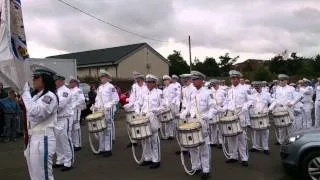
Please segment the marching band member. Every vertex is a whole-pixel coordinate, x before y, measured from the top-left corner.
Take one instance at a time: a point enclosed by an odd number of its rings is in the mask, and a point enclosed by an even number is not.
[[[152,132],[152,136],[142,141],[144,161],[141,165],[142,166],[150,165],[150,169],[155,169],[160,167],[160,141],[158,132],[160,127],[160,123],[157,117],[157,113],[164,108],[163,95],[159,93],[158,89],[156,88],[158,79],[156,76],[149,74],[146,77],[146,82],[148,90],[147,93],[143,94],[139,101],[135,103],[135,112],[138,114],[146,114],[149,118],[151,125]]]
[[[293,108],[296,103],[300,100],[295,95],[295,89],[292,87],[288,85],[288,82],[289,76],[288,76],[284,74],[279,74],[278,77],[280,82],[276,89],[275,88],[275,92],[273,95],[274,102],[269,106],[269,110],[272,111],[278,111],[284,108],[289,111],[290,117],[294,122]],[[277,139],[277,143],[275,144],[279,145],[283,143],[285,139],[288,135],[291,127],[285,127],[283,128],[279,128],[275,131],[277,131],[279,135]]]
[[[81,136],[81,132],[80,121],[82,106],[85,102],[85,97],[82,91],[78,86],[79,86],[79,82],[76,78],[71,76],[70,78],[69,87],[70,85],[71,94],[72,108],[74,113],[73,116],[72,133],[71,135],[74,149],[74,151],[78,151],[81,150],[82,143]]]
[[[225,91],[220,88],[219,85],[219,80],[214,79],[210,81],[211,89],[213,95],[214,103],[215,103],[217,107],[222,107],[225,100]],[[215,147],[221,148],[222,146],[223,141],[222,139],[222,135],[219,129],[218,124],[214,125],[213,125],[210,130],[211,142],[210,146]]]
[[[110,74],[106,71],[102,69],[101,69],[99,73],[101,85],[98,87],[96,101],[94,105],[94,108],[99,110],[103,110],[104,112],[107,127],[103,132],[99,133],[99,150],[101,155],[102,153],[104,157],[108,157],[112,156],[112,149],[113,131],[115,131],[114,124],[114,115],[116,108],[114,107],[118,104],[119,100],[119,97],[117,92],[114,86],[110,83],[111,79],[111,74]]]
[[[174,128],[173,132],[175,132],[177,121],[176,117],[177,118],[179,114],[181,102],[181,95],[182,89],[180,83],[177,81],[179,81],[179,77],[176,75],[172,75],[172,83],[174,86],[175,93],[176,95],[174,97],[172,105],[173,106],[173,110],[172,112],[174,117],[173,126],[173,130]]]
[[[67,171],[71,169],[74,161],[74,152],[72,144],[71,139],[69,139],[68,132],[70,123],[68,122],[72,121],[72,117],[73,113],[72,106],[69,106],[72,102],[70,89],[65,86],[65,77],[64,77],[60,75],[56,75],[56,82],[57,94],[59,99],[58,112],[58,119],[57,124],[55,128],[56,140],[56,152],[57,158],[56,163],[53,167],[55,168],[62,167],[61,171]]]
[[[211,156],[209,142],[210,144],[208,128],[208,122],[216,113],[216,111],[213,100],[213,96],[209,90],[203,86],[204,84],[205,75],[197,71],[191,71],[193,84],[197,90],[194,90],[191,96],[191,109],[190,111],[191,119],[201,123],[202,127],[202,133],[206,142],[198,148],[193,148],[189,150],[191,158],[192,166],[193,170],[197,170],[198,171],[202,170],[202,179],[209,179],[210,175],[210,166]]]
[[[56,150],[56,139],[54,131],[57,121],[58,98],[56,94],[56,90],[55,83],[53,78],[55,73],[51,71],[43,69],[36,69],[33,74],[33,87],[36,91],[36,94],[31,98],[30,88],[28,84],[24,86],[22,97],[26,108],[27,114],[27,119],[29,138],[28,144],[24,154],[26,158],[30,177],[31,180],[45,180],[43,179],[54,180],[52,168],[54,154]]]
[[[269,93],[263,91],[262,88],[262,82],[253,82],[252,84],[256,90],[256,93],[253,94],[248,96],[252,107],[249,112],[252,116],[253,115],[261,113],[268,113],[268,105],[271,104],[271,97]],[[256,152],[262,150],[264,151],[264,154],[268,155],[269,153],[269,143],[268,145],[269,137],[269,129],[265,129],[263,130],[253,130],[253,135],[252,142],[253,148],[249,151],[254,152]]]
[[[230,137],[226,137],[228,146],[228,148],[231,152],[231,157],[225,163],[234,163],[238,161],[238,157],[240,153],[240,158],[244,167],[248,166],[248,154],[247,135],[246,130],[249,125],[250,127],[250,121],[248,113],[248,94],[247,89],[240,85],[240,78],[243,75],[239,72],[232,69],[229,73],[231,80],[232,86],[228,89],[226,99],[222,110],[226,112],[233,112],[237,114],[239,113],[240,123],[243,130],[243,133],[236,136]]]
[[[130,95],[128,99],[127,100],[128,104],[124,105],[124,109],[128,112],[133,111],[135,110],[134,103],[139,101],[139,97],[140,99],[143,95],[143,94],[147,92],[147,90],[148,90],[144,81],[144,75],[138,72],[134,71],[133,74],[134,84],[132,85]],[[126,146],[129,147],[131,147],[131,145],[136,145],[137,143],[136,141],[132,139],[130,143]]]
[[[294,131],[302,130],[303,128],[303,106],[302,102],[298,102],[293,106],[294,116],[294,121],[291,128],[291,132],[296,132]],[[295,91],[294,90],[294,95],[295,99],[299,99],[303,96],[299,89],[299,87],[294,83],[290,83],[289,87],[290,86],[294,87]],[[303,83],[302,79],[301,81],[300,79],[297,84],[302,83]]]
[[[318,82],[315,86],[316,95],[315,104],[315,127],[319,127],[320,125],[320,78],[316,79],[318,80]]]
[[[299,86],[299,91],[301,92],[303,97],[301,101],[303,105],[302,114],[303,112],[303,125],[304,129],[308,129],[312,127],[312,117],[311,115],[313,107],[313,97],[314,91],[312,87],[307,84],[312,82],[311,81],[305,78],[304,78],[300,87]]]
[[[191,94],[195,91],[195,87],[193,86],[191,78],[191,74],[181,74],[180,77],[183,84],[182,89],[182,106],[180,114],[180,119],[185,120],[187,120],[189,117],[190,119],[191,100]],[[181,151],[178,151],[175,153],[178,155],[182,152],[185,154],[189,152],[186,149],[182,148]]]
[[[226,80],[220,80],[220,86],[219,86],[222,90],[226,91],[228,88],[228,86],[226,86],[225,81]]]
[[[178,115],[179,107],[175,101],[177,96],[180,96],[180,93],[179,93],[177,88],[175,87],[177,86],[170,82],[172,80],[170,76],[166,75],[164,75],[162,79],[163,81],[164,87],[163,91],[164,103],[165,106],[171,109],[171,112],[174,116],[174,118],[177,113]],[[174,139],[174,121],[171,121],[165,125],[165,139],[172,140]]]
[[[261,82],[262,84],[262,91],[269,93],[269,89],[267,81],[263,81]]]

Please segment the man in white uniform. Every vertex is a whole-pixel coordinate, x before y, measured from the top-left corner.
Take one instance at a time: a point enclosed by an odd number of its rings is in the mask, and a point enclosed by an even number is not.
[[[243,133],[236,136],[231,137],[227,137],[228,147],[230,151],[231,155],[226,162],[229,163],[234,163],[238,161],[239,153],[240,157],[243,166],[248,166],[248,154],[247,135],[246,130],[249,125],[250,127],[250,121],[248,113],[248,94],[247,89],[240,85],[240,78],[243,75],[239,72],[232,69],[229,73],[231,80],[232,85],[227,92],[226,101],[224,102],[223,111],[228,113],[232,112],[239,115],[240,121],[240,125],[243,129]]]
[[[315,100],[315,127],[319,127],[320,125],[320,78],[318,78],[318,82],[315,86],[316,99]]]
[[[99,73],[101,85],[98,87],[96,99],[94,106],[95,109],[102,110],[104,111],[107,127],[104,131],[99,133],[99,147],[100,155],[101,153],[104,157],[108,157],[112,156],[112,149],[113,131],[115,131],[114,122],[114,116],[116,109],[116,105],[117,105],[119,101],[119,97],[117,92],[114,86],[110,83],[111,79],[111,74],[110,74],[106,71],[102,69],[101,69]]]
[[[294,116],[294,121],[291,128],[291,132],[295,132],[303,129],[303,103],[300,101],[293,106]],[[291,86],[295,89],[294,94],[295,99],[302,99],[303,95],[300,91],[299,89],[301,89],[294,83],[290,83],[290,87]],[[297,84],[301,83],[302,85],[303,81],[301,80],[300,79],[297,83]]]
[[[71,140],[69,138],[68,133],[70,121],[72,121],[72,117],[73,113],[72,107],[70,104],[72,103],[71,98],[71,91],[65,85],[65,78],[57,74],[56,78],[56,82],[57,94],[59,99],[58,114],[58,119],[57,124],[55,128],[56,140],[56,152],[57,158],[56,163],[53,167],[55,168],[62,167],[61,171],[66,171],[71,169],[74,162],[74,151]]]
[[[208,128],[208,121],[217,113],[213,100],[213,96],[211,93],[211,91],[204,87],[204,83],[205,75],[197,71],[191,71],[193,83],[196,89],[191,96],[191,108],[190,113],[191,117],[191,121],[199,122],[202,126],[202,133],[206,142],[198,148],[193,148],[189,150],[192,161],[193,170],[202,170],[202,179],[210,179],[210,164],[211,158],[209,133]]]
[[[72,134],[71,136],[75,152],[81,150],[82,143],[81,134],[80,119],[82,107],[85,102],[85,97],[82,91],[78,86],[79,86],[79,81],[74,77],[70,77],[70,81],[69,84],[71,92],[71,104],[74,115],[73,113],[73,117]]]
[[[144,75],[138,72],[134,71],[133,74],[134,84],[132,85],[130,95],[128,99],[127,100],[128,104],[124,105],[124,109],[128,112],[134,111],[135,109],[134,104],[139,101],[139,98],[142,98],[143,94],[145,94],[148,90],[146,85],[144,81]],[[132,139],[130,143],[127,146],[127,148],[131,147],[133,145],[137,145],[136,141]]]
[[[262,88],[262,82],[257,82],[257,81],[252,83],[256,91],[257,92],[249,96],[249,100],[252,107],[249,111],[250,115],[254,115],[268,113],[268,105],[271,104],[271,97],[269,93],[263,91]],[[252,144],[253,146],[251,150],[249,151],[253,152],[257,152],[261,150],[263,150],[264,154],[268,155],[269,153],[269,142],[268,144],[269,138],[269,129],[265,129],[263,130],[253,130]]]
[[[158,89],[156,88],[158,79],[156,76],[149,74],[146,77],[146,82],[148,90],[147,93],[143,94],[143,97],[139,99],[139,102],[135,103],[135,112],[139,114],[146,114],[149,118],[151,125],[152,132],[152,136],[144,140],[143,140],[142,144],[144,149],[144,162],[140,166],[150,165],[150,169],[155,169],[160,167],[160,140],[158,132],[160,127],[160,123],[156,115],[164,108],[163,101],[163,95],[159,93]]]
[[[311,81],[305,78],[304,78],[300,87],[299,86],[299,91],[300,91],[303,97],[301,101],[303,104],[302,114],[303,116],[303,127],[304,129],[308,129],[312,127],[312,115],[311,117],[312,110],[314,106],[313,101],[314,90],[313,89],[310,85],[307,84],[311,83]]]
[[[213,95],[214,102],[216,106],[222,108],[223,104],[225,100],[225,91],[220,88],[219,84],[219,80],[214,79],[210,81],[210,89]],[[210,140],[211,142],[210,146],[215,147],[221,148],[223,142],[221,133],[219,129],[218,124],[210,126]],[[219,114],[216,115],[219,116]]]
[[[171,77],[167,75],[164,75],[162,79],[163,80],[164,88],[163,90],[164,104],[166,108],[170,108],[171,111],[174,116],[174,117],[178,114],[179,110],[180,103],[177,97],[181,95],[180,92],[176,86],[176,84],[171,83]],[[165,128],[164,137],[162,137],[169,140],[173,140],[174,138],[174,127],[175,129],[174,123],[176,122],[172,121],[168,123],[167,122],[164,126]]]
[[[293,107],[295,106],[295,104],[301,99],[296,99],[295,93],[295,89],[292,87],[288,85],[289,76],[288,76],[284,74],[279,74],[278,77],[280,82],[276,89],[275,88],[275,93],[273,94],[273,98],[274,100],[270,106],[269,105],[269,110],[274,112],[279,111],[287,110],[290,114],[290,118],[294,121]],[[283,127],[285,128],[280,128],[276,129],[276,130],[278,134],[277,143],[275,144],[279,145],[282,144],[290,132],[291,127]]]

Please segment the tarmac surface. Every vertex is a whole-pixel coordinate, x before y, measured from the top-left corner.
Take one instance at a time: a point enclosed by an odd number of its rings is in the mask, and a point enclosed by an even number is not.
[[[73,170],[66,172],[62,172],[56,168],[54,171],[55,180],[103,180],[107,179],[116,180],[140,180],[144,179],[153,180],[192,180],[201,179],[200,176],[189,176],[185,173],[180,160],[180,156],[175,155],[175,151],[179,149],[176,141],[161,140],[161,167],[157,169],[152,170],[147,167],[141,167],[136,164],[133,158],[131,149],[125,149],[129,141],[126,130],[125,120],[122,112],[117,118],[116,125],[116,142],[113,149],[113,156],[108,158],[103,157],[99,155],[93,155],[89,145],[86,125],[81,126],[83,134],[83,149],[76,153],[76,160]],[[211,179],[218,180],[237,180],[241,179],[250,180],[296,180],[287,174],[282,167],[279,152],[279,146],[272,145],[275,143],[274,132],[271,130],[270,135],[271,155],[265,155],[262,153],[250,153],[249,162],[249,167],[242,167],[240,163],[230,164],[226,164],[222,149],[212,148],[212,154],[213,160],[212,162]],[[28,180],[29,178],[23,152],[24,147],[22,137],[15,142],[0,143],[0,180]]]

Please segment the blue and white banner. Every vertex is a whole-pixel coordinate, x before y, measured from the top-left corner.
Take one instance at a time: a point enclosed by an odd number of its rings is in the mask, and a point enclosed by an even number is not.
[[[29,57],[27,49],[25,33],[24,28],[23,19],[20,0],[0,0],[0,81],[2,81],[9,86],[15,89],[22,89],[23,85],[26,80],[25,77],[30,75],[26,73],[26,64],[24,60]]]

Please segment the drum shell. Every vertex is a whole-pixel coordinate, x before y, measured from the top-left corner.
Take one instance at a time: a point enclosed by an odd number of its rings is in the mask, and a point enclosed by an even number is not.
[[[289,114],[285,114],[283,115],[273,115],[273,119],[274,125],[275,127],[280,128],[288,127],[292,124]]]
[[[174,119],[173,115],[170,109],[167,109],[167,110],[160,112],[157,116],[158,120],[162,123],[167,123],[173,121]]]
[[[214,116],[213,118],[208,121],[208,125],[211,126],[218,124],[220,119],[219,116]]]
[[[201,130],[201,126],[193,129],[179,129],[178,127],[178,138],[181,146],[185,148],[193,148],[198,147],[203,144],[205,143]]]
[[[139,115],[138,115],[134,112],[126,112],[125,116],[126,114],[126,121],[129,122],[136,120]]]
[[[254,130],[264,130],[269,128],[270,126],[269,116],[267,114],[266,116],[256,117],[250,117],[251,124],[251,128]]]
[[[238,135],[242,133],[243,133],[243,131],[240,125],[240,124],[239,120],[234,120],[232,121],[219,121],[219,128],[221,132],[222,136],[229,137]]]
[[[143,121],[140,123],[131,123],[133,122],[132,120],[130,124],[130,122],[128,123],[129,127],[129,130],[131,138],[135,140],[140,140],[145,139],[151,136],[152,136],[151,125],[150,126],[150,121]]]
[[[88,126],[88,131],[91,133],[95,133],[100,132],[106,129],[107,125],[106,127],[106,122],[104,118],[105,117],[100,117],[102,118],[99,118],[91,120],[87,120]]]

